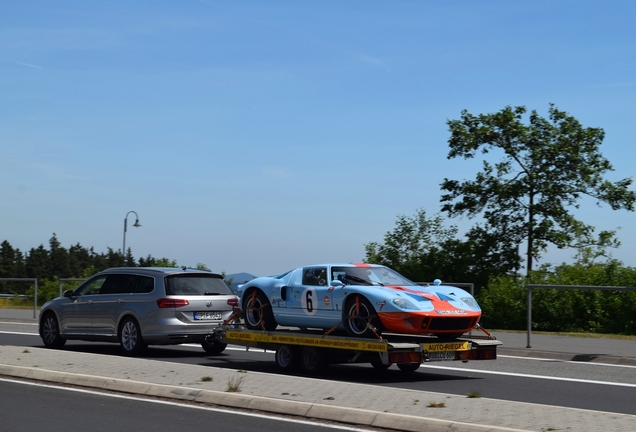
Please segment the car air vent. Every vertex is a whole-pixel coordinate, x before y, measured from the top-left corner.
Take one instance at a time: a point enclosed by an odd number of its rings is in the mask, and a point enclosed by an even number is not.
[[[441,300],[452,301],[456,300],[456,299],[447,295],[440,293],[436,293],[436,294]]]
[[[430,301],[432,300],[428,298],[418,294],[415,294],[407,293],[408,296],[413,299],[419,301]]]

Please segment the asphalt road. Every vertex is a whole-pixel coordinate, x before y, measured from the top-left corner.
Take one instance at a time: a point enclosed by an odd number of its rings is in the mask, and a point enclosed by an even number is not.
[[[38,431],[57,432],[80,431],[103,432],[122,431],[151,432],[173,430],[191,431],[196,430],[212,430],[239,432],[274,431],[283,432],[322,432],[338,430],[352,430],[353,428],[323,426],[316,423],[260,415],[255,416],[248,413],[225,410],[118,395],[111,395],[100,393],[52,386],[10,381],[0,379],[0,404],[4,413],[0,425],[0,431]]]
[[[483,397],[498,399],[630,414],[636,414],[636,405],[632,402],[636,397],[636,367],[605,365],[601,364],[500,356],[499,360],[471,362],[464,364],[457,362],[440,362],[423,366],[414,374],[404,374],[394,366],[386,371],[380,372],[367,365],[334,365],[319,379],[346,382],[352,382],[425,391],[463,395],[478,393]],[[273,360],[273,353],[230,346],[223,354],[216,356],[206,355],[198,346],[179,346],[175,347],[151,347],[145,357],[157,360],[269,373],[279,373]],[[43,346],[38,336],[36,327],[30,324],[0,324],[0,344],[37,347]],[[64,349],[107,355],[120,355],[118,345],[69,341]]]

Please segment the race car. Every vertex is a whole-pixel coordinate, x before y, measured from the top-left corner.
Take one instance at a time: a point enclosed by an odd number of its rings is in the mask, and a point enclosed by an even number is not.
[[[239,286],[238,291],[247,329],[272,331],[280,325],[284,326],[330,330],[343,330],[353,337],[378,337],[382,331],[394,333],[418,335],[435,335],[451,339],[458,337],[474,328],[481,316],[481,310],[473,296],[464,290],[457,287],[442,285],[438,279],[432,286],[421,286],[407,279],[388,267],[374,264],[322,264],[298,268],[273,277],[259,277]]]

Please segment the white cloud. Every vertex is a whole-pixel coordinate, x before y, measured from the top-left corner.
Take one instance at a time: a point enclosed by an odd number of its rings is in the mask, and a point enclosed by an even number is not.
[[[42,69],[44,68],[40,66],[27,63],[16,61],[15,63],[19,65],[31,68],[38,69]]]

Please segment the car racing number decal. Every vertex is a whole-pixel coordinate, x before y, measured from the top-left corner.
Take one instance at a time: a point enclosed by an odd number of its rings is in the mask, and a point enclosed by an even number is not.
[[[317,302],[316,291],[312,288],[306,288],[302,294],[301,299],[301,306],[306,315],[315,315],[317,307]]]

